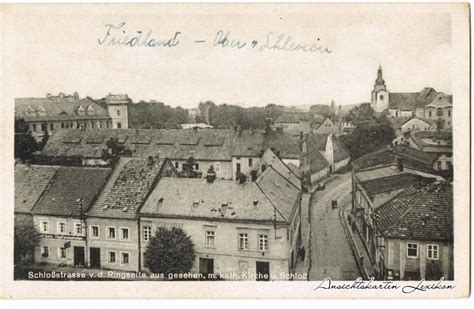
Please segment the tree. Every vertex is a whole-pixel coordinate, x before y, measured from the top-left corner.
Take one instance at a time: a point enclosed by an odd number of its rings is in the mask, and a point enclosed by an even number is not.
[[[375,112],[371,106],[370,107],[370,103],[363,103],[363,104],[356,106],[351,109],[346,117],[347,120],[351,122],[356,126],[363,125],[372,125],[376,118],[375,113]]]
[[[40,234],[33,223],[25,220],[26,221],[19,221],[15,222],[14,231],[14,263],[17,264],[23,261],[33,262],[34,257],[34,249],[39,244]]]
[[[325,118],[334,119],[335,115],[335,110],[328,105],[320,104],[315,104],[310,107],[310,112],[316,114],[318,114],[324,117]]]
[[[191,271],[196,254],[195,253],[194,245],[189,236],[180,228],[170,228],[172,229],[159,228],[150,240],[145,252],[145,266],[152,272],[166,275],[171,274],[186,273]]]
[[[118,138],[110,138],[110,139],[106,141],[106,143],[107,149],[102,151],[102,159],[106,160],[115,161],[119,159],[121,155],[131,155],[131,151],[122,144],[118,143]]]
[[[35,151],[39,150],[39,145],[31,134],[27,123],[22,119],[15,119],[15,140],[14,138],[15,145],[14,150],[15,154],[15,158],[23,160],[31,160]]]

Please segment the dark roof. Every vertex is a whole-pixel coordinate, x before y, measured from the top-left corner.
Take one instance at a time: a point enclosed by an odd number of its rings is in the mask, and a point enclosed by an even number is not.
[[[266,150],[270,149],[282,159],[300,159],[300,144],[299,139],[295,137],[290,133],[279,130],[273,130],[266,133],[260,130],[243,130],[238,132],[234,139],[232,147],[232,156],[240,156],[261,157]]]
[[[181,217],[185,218],[235,220],[251,220],[271,222],[275,220],[279,222],[288,222],[288,217],[293,212],[293,208],[296,204],[300,191],[270,167],[259,177],[257,182],[249,182],[241,184],[235,181],[215,179],[213,183],[208,183],[206,179],[184,178],[173,178],[163,177],[150,195],[140,211],[141,216]],[[280,191],[276,190],[280,186]]]
[[[301,189],[301,182],[299,178],[293,172],[271,149],[267,149],[259,162],[253,168],[253,170],[260,170],[261,166],[264,165],[273,167],[276,171],[288,180],[297,187]]]
[[[414,93],[394,93],[390,92],[389,95],[389,108],[392,109],[397,109],[410,111],[414,109],[416,105],[419,94],[418,92]]]
[[[93,201],[96,199],[110,172],[109,168],[72,167],[71,167],[60,167],[51,181],[41,198],[33,209],[33,214],[38,215],[47,215],[76,217],[80,217],[80,207],[77,201],[80,197],[83,201],[83,213],[85,214],[91,206]]]
[[[452,131],[413,131],[409,133],[413,142],[419,147],[423,149],[425,147],[443,148],[449,147],[447,148],[452,148]]]
[[[310,171],[313,173],[318,172],[329,166],[328,162],[321,153],[321,151],[325,151],[328,134],[321,134],[311,133],[306,136],[306,142],[308,155],[309,159]]]
[[[452,95],[446,95],[443,93],[438,93],[426,107],[431,107],[435,108],[440,107],[452,107]]]
[[[87,214],[90,216],[111,217],[118,218],[134,218],[138,209],[142,206],[150,192],[158,177],[163,166],[164,160],[155,160],[151,162],[144,158],[121,158],[110,177],[96,202]]]
[[[386,177],[374,179],[363,182],[364,187],[371,197],[378,194],[392,191],[407,187],[418,183],[427,182],[431,181],[431,180],[415,174],[407,173],[400,174],[394,175]]]
[[[76,120],[91,119],[110,119],[107,110],[99,105],[88,97],[80,99],[78,96],[51,96],[43,98],[15,98],[15,117],[22,118],[26,121]],[[82,112],[78,111],[82,108]],[[88,112],[88,107],[91,110]]]
[[[438,174],[433,168],[433,165],[436,159],[436,155],[424,152],[408,146],[399,146],[397,147],[389,148],[389,147],[367,154],[359,158],[352,162],[352,166],[355,172],[356,171],[383,166],[394,165],[399,164],[398,159],[401,159],[403,166],[417,170],[433,174]]]
[[[14,186],[15,190],[15,212],[24,213],[30,213],[36,203],[43,193],[49,183],[56,173],[59,167],[55,166],[29,165],[17,164],[15,166]]]
[[[418,240],[430,240],[453,241],[453,196],[452,185],[445,182],[436,182],[428,185],[416,185],[406,189],[400,193],[395,197],[375,210],[376,222],[377,226],[385,237]]]

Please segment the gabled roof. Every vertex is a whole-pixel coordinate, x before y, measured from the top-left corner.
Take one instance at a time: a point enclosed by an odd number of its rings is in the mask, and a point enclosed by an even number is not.
[[[110,118],[106,109],[102,107],[89,98],[84,98],[80,99],[74,96],[51,96],[44,98],[15,98],[15,116],[18,118],[22,118],[26,121],[30,121],[37,120],[37,121],[66,120],[97,119],[108,119]],[[81,108],[85,110],[90,107],[94,109],[93,114],[89,113],[82,114],[77,111]],[[31,112],[31,109],[36,112],[35,113]],[[44,110],[44,112],[39,112],[40,110]]]
[[[407,187],[416,184],[424,182],[428,182],[433,181],[427,178],[421,176],[409,173],[402,173],[400,174],[392,175],[387,177],[381,178],[373,179],[363,182],[363,186],[369,194],[372,197],[378,194],[392,191]]]
[[[375,210],[376,224],[381,231],[383,236],[393,238],[397,238],[414,240],[439,241],[453,241],[453,196],[452,185],[445,182],[436,182],[428,185],[415,185],[410,187],[403,191],[394,198],[381,206]]]
[[[448,107],[452,107],[452,95],[446,95],[443,93],[438,93],[438,95],[434,97],[432,101],[425,107],[430,107],[437,108],[442,107],[440,108]]]
[[[16,164],[15,167],[14,185],[15,193],[15,213],[30,213],[33,208],[56,173],[59,167],[55,166],[31,165]]]
[[[452,148],[452,131],[411,131],[410,134],[411,140],[419,147],[423,149],[425,147],[432,147],[436,148],[439,147],[443,148],[450,147]]]
[[[140,216],[174,217],[206,220],[210,219],[219,220],[226,220],[263,221],[267,223],[276,222],[287,223],[299,196],[299,190],[270,167],[259,177],[258,181],[241,184],[235,181],[215,179],[213,183],[208,183],[206,179],[184,178],[175,178],[163,177],[150,195],[140,211]],[[281,191],[275,192],[279,185]]]
[[[280,174],[297,187],[301,189],[301,181],[283,161],[277,156],[275,154],[271,149],[267,149],[259,162],[253,169],[258,171],[262,165],[271,166]]]
[[[160,174],[164,163],[169,161],[159,160],[150,161],[144,158],[124,158],[120,159],[96,202],[87,214],[91,216],[120,218],[136,218],[136,213],[143,204],[151,191]]]
[[[410,111],[414,109],[416,105],[419,94],[418,92],[410,93],[394,93],[390,92],[389,95],[389,109],[399,109],[405,111]]]
[[[72,167],[66,167],[62,166],[58,170],[31,213],[35,215],[50,215],[55,216],[80,217],[80,209],[78,201],[80,197],[83,201],[83,214],[85,214],[92,205],[92,202],[96,199],[106,180],[110,172],[109,168]]]

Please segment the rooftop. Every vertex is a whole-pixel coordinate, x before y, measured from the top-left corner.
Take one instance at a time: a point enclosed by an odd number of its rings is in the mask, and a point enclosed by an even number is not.
[[[71,167],[59,167],[56,173],[40,199],[32,211],[34,215],[46,215],[76,217],[80,217],[80,209],[78,199],[82,199],[83,203],[83,213],[85,214],[91,206],[93,202],[97,197],[103,186],[111,170],[107,168]]]
[[[299,188],[301,188],[301,182],[297,175],[295,175],[291,169],[277,156],[275,154],[271,149],[267,149],[258,164],[254,166],[253,170],[259,170],[262,165],[270,166],[274,168],[277,172],[287,179],[294,185]]]
[[[14,170],[15,174],[14,178],[15,200],[15,212],[22,213],[30,213],[33,208],[56,173],[59,167],[55,166],[31,165],[16,164]]]
[[[407,173],[398,174],[389,176],[382,178],[377,178],[365,181],[363,185],[371,197],[375,195],[396,190],[420,183],[424,183],[432,181],[432,179],[425,178],[421,176],[415,174]]]
[[[163,177],[151,194],[140,211],[140,215],[147,216],[181,217],[188,218],[235,220],[244,220],[274,222],[275,218],[279,222],[288,222],[291,214],[299,196],[300,191],[270,167],[259,177],[257,181],[240,184],[235,181],[217,179],[212,183],[208,183],[206,179],[178,178]]]
[[[436,182],[426,185],[414,185],[404,190],[395,197],[375,210],[376,224],[381,231],[383,236],[393,238],[398,238],[414,240],[449,241],[453,241],[453,196],[452,185],[445,182]]]

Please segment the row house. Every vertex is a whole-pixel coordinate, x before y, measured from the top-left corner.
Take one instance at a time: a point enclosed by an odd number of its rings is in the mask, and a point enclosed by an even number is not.
[[[124,158],[119,160],[104,187],[98,199],[87,213],[88,243],[88,265],[92,268],[100,268],[131,271],[137,271],[141,268],[139,256],[140,236],[140,231],[138,227],[138,211],[145,202],[151,191],[158,182],[162,176],[172,177],[177,175],[176,171],[168,160],[149,158]]]
[[[439,280],[443,278],[447,280],[454,280],[453,259],[453,196],[452,185],[446,182],[435,182],[430,184],[409,186],[393,198],[376,209],[374,213],[374,218],[378,245],[375,260],[382,278],[386,280]]]
[[[110,172],[110,168],[72,167],[59,167],[32,210],[33,221],[41,235],[39,246],[35,250],[35,262],[40,262],[64,265],[87,266],[87,246],[86,235],[87,231],[85,214],[97,198]]]
[[[36,160],[57,162],[64,158],[70,158],[76,160],[78,165],[87,165],[92,166],[109,164],[103,157],[103,152],[108,151],[107,142],[112,139],[127,150],[129,156],[146,158],[151,157],[168,158],[179,172],[183,172],[183,167],[191,161],[194,174],[205,177],[207,171],[212,167],[218,178],[225,179],[236,179],[238,175],[248,173],[260,159],[266,149],[271,148],[285,163],[300,166],[300,140],[285,132],[278,130],[273,130],[266,132],[259,130],[240,130],[196,129],[189,130],[179,129],[129,129],[115,130],[71,130],[60,132],[49,138],[41,153],[36,156]]]
[[[180,227],[192,238],[197,255],[192,271],[210,277],[237,280],[286,280],[279,273],[290,273],[295,265],[297,251],[301,245],[301,191],[292,183],[286,179],[270,166],[254,181],[242,183],[220,179],[162,178],[140,211],[141,243],[141,256],[143,261],[147,243],[158,228]]]
[[[29,127],[32,134],[35,138],[40,138],[46,134],[51,135],[56,133],[65,129],[104,129],[113,127],[114,119],[110,116],[111,110],[100,105],[89,97],[84,98],[80,98],[77,92],[72,95],[68,95],[61,93],[56,96],[48,94],[43,98],[15,98],[15,119],[23,119]],[[126,109],[126,105],[119,108]]]
[[[354,218],[352,223],[368,252],[372,263],[376,261],[377,237],[374,222],[374,212],[382,205],[396,196],[408,187],[418,184],[426,184],[434,181],[443,179],[436,171],[431,168],[433,159],[421,152],[413,149],[385,149],[363,156],[352,163],[353,167],[352,176],[352,214]]]

